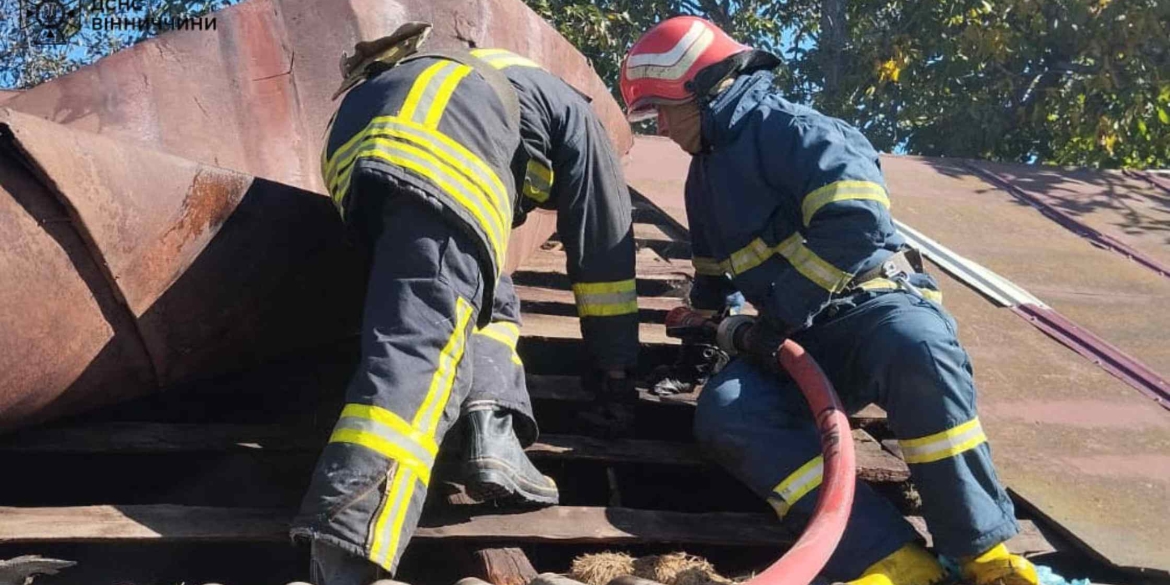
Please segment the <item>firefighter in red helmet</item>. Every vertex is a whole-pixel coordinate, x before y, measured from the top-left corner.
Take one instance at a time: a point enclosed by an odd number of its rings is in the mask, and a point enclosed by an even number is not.
[[[937,286],[893,223],[877,152],[859,131],[844,122],[785,100],[775,89],[771,70],[780,63],[774,55],[740,44],[711,23],[697,17],[676,17],[658,24],[633,45],[622,66],[620,84],[632,120],[658,116],[659,129],[693,156],[685,188],[696,276],[690,296],[693,307],[717,314],[736,290],[757,308],[761,316],[743,338],[743,351],[707,383],[700,399],[694,427],[699,444],[791,522],[811,514],[823,467],[816,427],[793,381],[775,372],[775,353],[783,339],[793,338],[815,357],[851,410],[873,402],[885,408],[923,501],[923,511],[938,552],[958,560],[964,579],[977,585],[1036,585],[1038,575],[1030,562],[1007,551],[1003,543],[1019,531],[1011,501],[997,477],[977,414],[971,364],[956,336],[954,319],[943,309]],[[917,534],[890,503],[861,483],[843,540],[824,571],[829,579],[867,585],[932,585],[947,576],[939,561],[917,542]]]

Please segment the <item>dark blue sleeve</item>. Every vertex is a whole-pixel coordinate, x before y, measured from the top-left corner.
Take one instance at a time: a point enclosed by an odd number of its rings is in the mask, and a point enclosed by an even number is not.
[[[767,182],[782,196],[793,198],[801,223],[794,233],[777,234],[776,252],[787,262],[771,264],[779,267],[772,279],[773,294],[762,311],[790,326],[806,326],[834,295],[842,291],[862,265],[896,233],[888,212],[889,202],[876,151],[860,132],[840,121],[811,111],[795,115],[779,114],[764,119],[757,129],[757,147]]]

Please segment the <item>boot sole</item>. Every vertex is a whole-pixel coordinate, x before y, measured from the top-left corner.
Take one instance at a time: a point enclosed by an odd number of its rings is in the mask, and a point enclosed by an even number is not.
[[[559,492],[556,487],[537,486],[519,479],[519,473],[511,465],[497,459],[481,458],[470,461],[465,467],[466,489],[469,496],[482,502],[491,501],[516,505],[556,505],[559,501]]]

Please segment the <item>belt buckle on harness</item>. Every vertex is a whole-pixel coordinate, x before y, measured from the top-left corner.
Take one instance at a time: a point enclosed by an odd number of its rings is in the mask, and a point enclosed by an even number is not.
[[[903,270],[899,269],[893,261],[886,261],[882,266],[882,273],[884,277],[898,284],[899,287],[911,293],[920,298],[925,298],[925,295],[916,287],[909,282],[907,273]]]

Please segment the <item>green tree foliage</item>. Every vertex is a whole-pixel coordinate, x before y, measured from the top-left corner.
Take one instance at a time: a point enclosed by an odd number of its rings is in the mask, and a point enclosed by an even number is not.
[[[1170,2],[1163,0],[945,0],[910,2],[903,0],[789,0],[781,3],[750,0],[528,0],[529,4],[586,53],[604,79],[614,87],[623,51],[649,26],[667,16],[689,13],[707,17],[744,42],[782,54],[787,66],[776,82],[791,98],[858,125],[879,148],[917,154],[1102,167],[1170,167]]]

